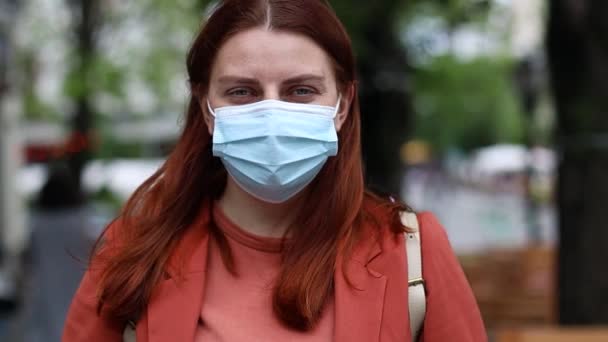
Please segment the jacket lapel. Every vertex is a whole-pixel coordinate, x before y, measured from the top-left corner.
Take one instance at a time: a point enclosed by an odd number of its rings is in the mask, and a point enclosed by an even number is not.
[[[335,284],[335,341],[364,342],[379,341],[387,279],[385,275],[376,271],[371,267],[370,262],[379,256],[382,252],[378,243],[374,242],[362,248],[355,249],[352,256],[349,260],[339,261],[336,270],[334,278]]]
[[[155,290],[149,303],[147,311],[147,328],[148,342],[159,342],[171,341],[180,342],[192,342],[194,338],[202,305],[206,263],[209,237],[204,226],[204,219],[199,218],[195,224],[189,228],[185,235],[176,248],[177,253],[172,256],[169,262],[169,278],[161,282]]]

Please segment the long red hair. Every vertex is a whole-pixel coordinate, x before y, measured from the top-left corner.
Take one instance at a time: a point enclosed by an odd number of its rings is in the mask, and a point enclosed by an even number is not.
[[[129,200],[121,213],[120,239],[104,262],[101,273],[99,309],[107,310],[120,320],[132,319],[142,313],[156,284],[162,279],[169,258],[181,237],[205,205],[220,197],[226,183],[227,174],[220,160],[212,156],[212,137],[208,132],[199,101],[206,93],[215,56],[224,42],[237,33],[255,27],[262,27],[305,35],[317,43],[332,58],[338,83],[343,90],[356,86],[356,68],[351,43],[346,31],[325,0],[226,0],[220,2],[194,41],[187,58],[187,67],[192,95],[188,107],[184,130],[174,149],[164,164],[153,176],[143,183]],[[365,192],[361,155],[359,102],[355,93],[349,114],[339,133],[340,150],[337,156],[329,160],[311,185],[309,195],[315,200],[305,201],[291,231],[291,242],[282,251],[283,263],[274,291],[273,309],[278,318],[288,327],[299,330],[309,330],[317,322],[328,299],[333,294],[333,278],[338,256],[348,256],[365,221],[379,211],[371,208],[383,208],[384,222],[390,219],[395,230],[400,230],[398,211],[404,208],[402,204],[386,200]],[[213,237],[222,240],[222,234],[208,226]],[[223,256],[229,255],[226,244],[221,243]]]

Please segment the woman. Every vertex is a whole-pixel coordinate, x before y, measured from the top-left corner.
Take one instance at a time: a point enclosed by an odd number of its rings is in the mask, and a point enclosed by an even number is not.
[[[64,341],[120,341],[127,323],[136,327],[137,341],[406,341],[411,339],[408,311],[408,274],[403,232],[399,216],[406,207],[365,192],[360,151],[360,125],[353,52],[346,31],[324,0],[229,0],[221,1],[192,45],[187,61],[192,93],[183,134],[165,164],[135,192],[118,219],[106,230],[71,306],[64,332]],[[421,339],[425,341],[482,341],[486,336],[473,296],[439,223],[429,214],[418,215],[421,229],[427,312]]]

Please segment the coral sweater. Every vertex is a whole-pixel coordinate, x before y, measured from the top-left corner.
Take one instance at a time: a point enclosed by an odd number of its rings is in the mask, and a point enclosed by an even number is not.
[[[334,333],[334,308],[333,297],[329,302],[319,323],[312,331],[304,333],[291,330],[282,325],[272,311],[272,296],[274,281],[280,269],[280,255],[281,239],[257,236],[247,232],[229,220],[224,214],[219,206],[215,204],[213,214],[215,223],[224,232],[233,255],[237,275],[230,274],[222,261],[218,244],[213,238],[209,242],[206,282],[200,318],[196,334],[195,341],[214,342],[299,341],[331,341]]]

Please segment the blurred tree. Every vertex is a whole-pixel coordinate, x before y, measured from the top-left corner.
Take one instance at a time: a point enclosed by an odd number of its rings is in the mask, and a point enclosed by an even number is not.
[[[72,107],[73,102],[64,96],[61,85],[67,69],[71,68],[74,63],[66,57],[70,54],[67,49],[74,42],[70,16],[64,0],[20,0],[22,7],[15,29],[16,34],[14,69],[18,74],[16,83],[21,94],[22,116],[26,121],[58,122],[63,120],[67,122],[64,113],[73,112]],[[66,108],[69,103],[70,109]]]
[[[558,192],[560,232],[559,275],[559,318],[561,324],[608,324],[608,273],[603,269],[604,261],[608,259],[608,233],[606,204],[608,200],[608,118],[608,106],[608,22],[605,17],[608,12],[608,0],[556,0],[549,2],[549,15],[547,39],[547,49],[552,77],[552,86],[558,117],[557,139],[562,153],[559,168]]]
[[[429,141],[439,154],[453,147],[467,151],[484,146],[499,143],[517,143],[522,141],[523,117],[512,82],[513,59],[510,55],[508,44],[508,30],[494,19],[507,13],[504,5],[484,0],[412,0],[405,15],[403,36],[412,58],[413,100],[415,115],[416,138]]]
[[[362,120],[362,139],[366,181],[371,188],[381,192],[397,195],[401,192],[402,167],[399,157],[400,146],[406,141],[411,128],[412,110],[408,72],[410,68],[405,49],[399,38],[399,22],[405,9],[403,1],[394,0],[359,2],[355,7],[350,0],[332,0],[331,4],[347,28],[355,48],[359,70]]]
[[[70,126],[72,131],[67,151],[70,166],[79,185],[83,168],[94,152],[95,141],[93,131],[102,131],[102,143],[115,147],[125,145],[116,142],[108,127],[103,123],[115,121],[121,116],[137,114],[154,115],[180,111],[186,94],[176,90],[179,81],[183,82],[182,87],[185,91],[184,66],[183,60],[193,31],[200,25],[203,9],[210,1],[188,0],[177,2],[166,0],[147,0],[132,4],[105,2],[101,0],[68,0],[71,15],[72,43],[71,66],[66,77],[64,87],[65,93],[74,103]],[[121,154],[125,150],[114,150],[114,157]]]
[[[23,73],[23,82],[22,80],[21,90],[23,94],[23,105],[24,117],[27,119],[42,120],[52,118],[56,116],[52,108],[43,102],[38,95],[36,90],[36,86],[38,82],[39,70],[38,71],[39,66],[36,53],[32,50],[25,50],[20,53],[19,60]]]
[[[94,127],[104,139],[100,142],[110,141],[110,145],[115,145],[110,123],[118,120],[157,115],[178,115],[182,111],[187,91],[185,76],[184,58],[193,34],[202,21],[202,14],[208,1],[194,0],[141,0],[136,2],[65,0],[27,0],[17,28],[18,40],[15,64],[18,68],[25,115],[28,119],[48,121],[65,120],[72,129],[77,125],[81,128]],[[78,131],[70,147],[83,146],[83,135]]]
[[[433,58],[426,64],[418,67],[413,77],[415,82],[414,102],[417,115],[416,124],[416,137],[431,142],[437,151],[445,151],[452,147],[457,146],[466,151],[500,142],[518,142],[522,140],[521,132],[522,122],[516,97],[508,78],[511,68],[511,63],[507,58],[487,57],[480,57],[467,61],[461,61],[450,54]]]
[[[75,179],[77,192],[81,193],[81,174],[92,153],[93,129],[95,110],[92,103],[95,89],[96,80],[93,76],[93,68],[98,52],[98,35],[103,23],[103,14],[100,0],[69,0],[68,3],[72,12],[72,22],[74,34],[74,63],[68,77],[72,85],[76,84],[80,85],[71,88],[74,101],[74,112],[70,121],[71,134],[67,145],[73,148],[68,154],[68,161],[72,175]]]

